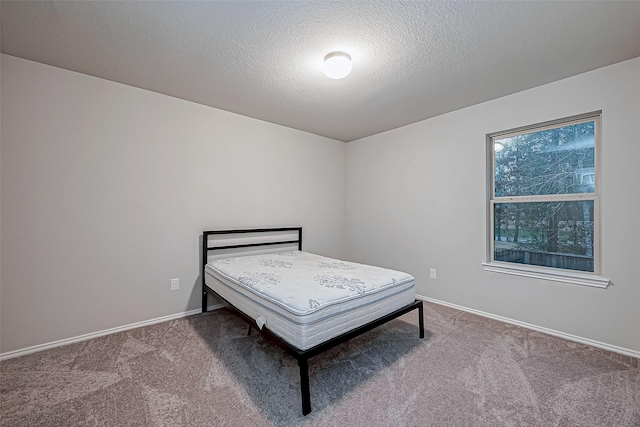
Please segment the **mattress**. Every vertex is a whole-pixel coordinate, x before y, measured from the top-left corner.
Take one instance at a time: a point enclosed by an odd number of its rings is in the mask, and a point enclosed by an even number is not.
[[[414,279],[410,274],[383,268],[338,260],[300,251],[289,251],[266,254],[220,258],[209,262],[205,267],[205,284],[235,307],[256,321],[260,328],[264,327],[298,349],[305,350],[413,303],[415,299]]]

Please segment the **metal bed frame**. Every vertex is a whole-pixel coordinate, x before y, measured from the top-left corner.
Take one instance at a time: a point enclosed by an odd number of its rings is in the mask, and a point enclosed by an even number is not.
[[[207,300],[209,292],[227,303],[231,311],[249,324],[248,334],[250,334],[253,326],[257,326],[256,322],[231,304],[206,285],[205,276],[205,267],[207,263],[209,252],[219,250],[240,249],[264,246],[298,244],[298,250],[302,250],[302,227],[286,227],[284,228],[272,228],[204,231],[202,237],[202,262],[201,266],[202,280],[202,313],[207,312]],[[300,379],[302,408],[303,416],[311,412],[310,387],[308,364],[309,359],[364,333],[411,311],[418,308],[419,324],[419,337],[424,339],[423,302],[419,299],[414,302],[404,307],[363,325],[330,339],[307,350],[301,350],[293,346],[271,332],[265,327],[258,329],[263,336],[283,349],[297,360],[300,372]],[[274,232],[297,232],[298,236],[296,240],[281,240],[266,242],[218,246],[209,246],[209,235],[272,233]]]

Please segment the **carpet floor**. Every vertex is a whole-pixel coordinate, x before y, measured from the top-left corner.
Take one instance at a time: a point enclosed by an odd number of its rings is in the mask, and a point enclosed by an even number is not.
[[[246,324],[224,309],[119,333],[0,362],[0,426],[439,426],[640,426],[640,371],[637,360],[438,305],[425,303],[425,339],[418,339],[417,311],[408,314],[310,360],[312,413],[305,417],[301,413],[297,361],[255,332],[248,337]]]

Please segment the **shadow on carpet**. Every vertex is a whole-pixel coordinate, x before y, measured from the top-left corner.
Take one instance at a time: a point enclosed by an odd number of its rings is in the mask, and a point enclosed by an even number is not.
[[[417,347],[430,341],[430,332],[425,330],[425,338],[420,340],[418,326],[396,319],[310,359],[309,368],[312,412],[307,417],[302,416],[300,389],[299,368],[295,359],[255,330],[247,336],[248,325],[228,310],[224,309],[201,316],[191,316],[192,326],[211,349],[213,363],[221,361],[261,413],[277,425],[289,425],[297,420],[311,421],[325,409],[382,372],[388,367],[399,362]]]

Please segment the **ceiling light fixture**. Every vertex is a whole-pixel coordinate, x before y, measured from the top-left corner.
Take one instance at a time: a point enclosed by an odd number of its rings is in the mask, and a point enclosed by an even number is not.
[[[348,53],[339,51],[333,52],[326,55],[324,59],[324,71],[327,76],[333,79],[341,79],[347,76],[352,71],[351,57]]]

